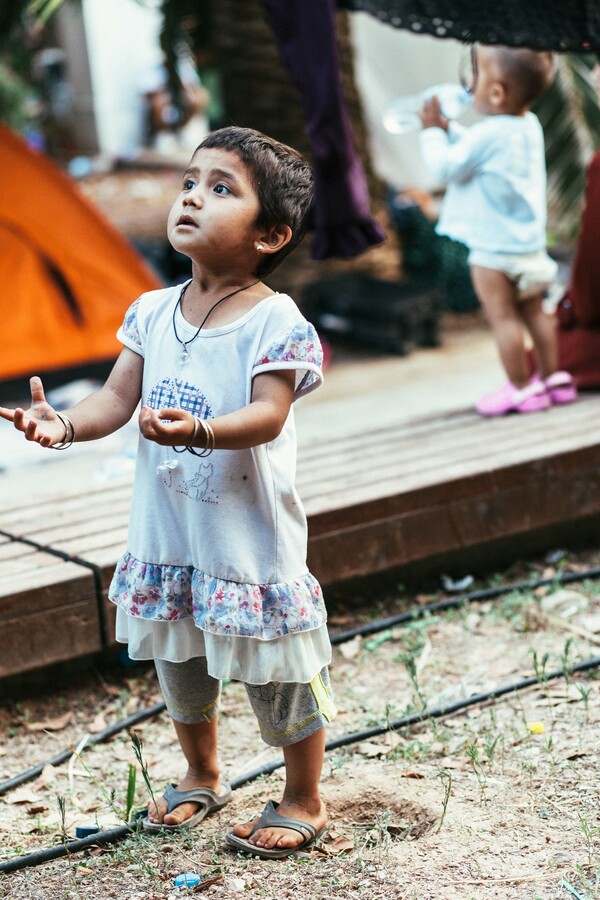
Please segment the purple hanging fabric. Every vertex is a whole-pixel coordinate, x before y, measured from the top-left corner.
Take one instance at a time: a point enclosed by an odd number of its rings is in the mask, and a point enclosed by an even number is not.
[[[315,178],[315,196],[312,225],[315,232],[311,251],[313,259],[324,259],[332,257],[352,258],[386,239],[385,231],[371,214],[366,176],[356,148],[341,85],[335,31],[335,0],[263,0],[269,24],[275,35],[283,59],[299,91],[313,150],[313,166]]]

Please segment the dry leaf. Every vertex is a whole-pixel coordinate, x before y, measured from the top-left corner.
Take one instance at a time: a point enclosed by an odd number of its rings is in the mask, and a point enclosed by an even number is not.
[[[362,645],[362,639],[360,635],[356,635],[353,639],[342,644],[339,647],[341,655],[348,660],[355,658],[359,655]]]
[[[106,729],[107,725],[103,712],[97,714],[92,722],[88,727],[88,731],[92,734],[96,734]]]
[[[94,875],[94,870],[88,868],[83,866],[78,866],[76,870],[78,874],[90,875]]]
[[[354,850],[354,841],[343,836],[338,836],[324,841],[321,846],[322,850],[331,855],[336,855]]]
[[[39,804],[31,806],[27,808],[27,813],[31,815],[37,815],[42,813],[48,811],[48,806],[44,805],[43,803],[39,803]]]
[[[25,804],[41,802],[42,798],[29,787],[21,787],[12,792],[5,798],[5,802],[16,805],[21,804]]]
[[[224,875],[220,874],[207,879],[206,879],[201,882],[196,886],[187,891],[194,892],[200,892],[205,890],[214,885],[222,883],[224,880]]]
[[[386,748],[386,752],[388,753],[397,748],[401,744],[403,739],[395,732],[389,730],[384,737],[383,742]]]
[[[119,697],[121,694],[121,690],[119,687],[110,684],[106,682],[103,682],[103,687],[107,694],[114,697]]]
[[[56,768],[50,764],[44,766],[40,774],[33,784],[34,789],[38,790],[46,787],[55,781],[57,773]]]
[[[409,770],[401,773],[401,777],[406,778],[418,779],[422,779],[425,777],[422,773],[415,771]]]
[[[383,745],[364,741],[366,742],[359,742],[356,746],[355,752],[367,757],[372,758],[381,756],[386,753],[386,749]]]
[[[62,716],[37,722],[24,722],[25,729],[31,732],[46,731],[56,731],[64,729],[70,722],[73,717],[73,712],[69,711]]]

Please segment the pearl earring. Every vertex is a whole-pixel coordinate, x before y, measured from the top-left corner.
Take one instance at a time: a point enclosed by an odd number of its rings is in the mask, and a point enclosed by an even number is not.
[[[258,244],[256,248],[257,252],[263,252],[264,248],[262,244]]]

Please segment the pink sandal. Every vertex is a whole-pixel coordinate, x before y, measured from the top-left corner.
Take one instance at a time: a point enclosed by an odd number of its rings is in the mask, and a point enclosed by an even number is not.
[[[545,379],[545,386],[552,403],[556,405],[560,405],[570,403],[577,399],[577,390],[572,377],[567,371],[557,371]]]
[[[499,389],[480,398],[476,405],[476,411],[482,416],[500,416],[511,412],[526,413],[547,410],[551,405],[551,399],[544,382],[535,377],[526,387],[519,389],[509,381]]]

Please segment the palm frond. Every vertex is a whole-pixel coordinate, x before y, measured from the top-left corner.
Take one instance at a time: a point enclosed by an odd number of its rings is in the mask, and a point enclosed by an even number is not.
[[[570,54],[557,57],[557,73],[553,84],[536,105],[534,110],[540,119],[545,132],[548,185],[549,229],[557,243],[574,241],[580,220],[585,190],[585,170],[596,146],[600,145],[600,109],[591,71],[594,60],[589,57]]]

